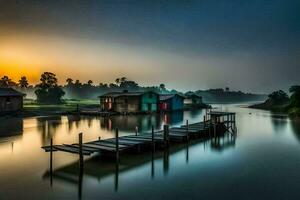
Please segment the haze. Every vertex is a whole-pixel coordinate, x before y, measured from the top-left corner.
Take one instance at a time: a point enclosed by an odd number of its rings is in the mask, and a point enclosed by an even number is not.
[[[37,82],[41,73],[45,71],[55,72],[62,84],[69,77],[86,81],[90,79],[96,83],[103,82],[112,82],[117,77],[125,76],[143,85],[158,85],[164,82],[168,88],[175,88],[179,90],[191,90],[221,87],[228,87],[232,89],[255,92],[268,92],[279,89],[286,89],[291,85],[299,83],[300,9],[300,4],[298,0],[246,1],[220,1],[108,1],[86,0],[60,1],[36,0],[1,0],[0,5],[0,76],[7,75],[17,80],[21,75],[26,75],[33,83]]]

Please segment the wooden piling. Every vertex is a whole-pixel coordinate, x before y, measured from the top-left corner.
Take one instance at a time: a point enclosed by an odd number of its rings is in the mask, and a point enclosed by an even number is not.
[[[151,178],[153,179],[155,175],[155,171],[154,158],[154,153],[152,150],[151,159]]]
[[[216,137],[216,124],[214,124],[214,137]]]
[[[189,142],[189,123],[187,119],[186,121],[186,134],[187,142]]]
[[[118,129],[116,129],[115,133],[115,137],[116,151],[116,162],[119,162],[119,136]]]
[[[83,166],[83,151],[82,146],[83,142],[82,135],[84,134],[80,133],[79,134],[79,160],[80,168],[84,167]]]
[[[116,162],[115,167],[115,191],[118,192],[119,184],[119,164],[120,163]]]
[[[163,130],[164,136],[164,142],[166,146],[169,146],[169,126],[168,125],[164,125],[164,132]]]
[[[151,131],[152,135],[151,133],[152,144],[152,148],[153,152],[155,151],[155,147],[154,134],[154,127],[152,124],[152,133]]]
[[[138,134],[138,126],[136,126],[135,129],[135,136],[139,135]]]
[[[50,184],[52,187],[53,179],[53,140],[51,137],[50,142]]]

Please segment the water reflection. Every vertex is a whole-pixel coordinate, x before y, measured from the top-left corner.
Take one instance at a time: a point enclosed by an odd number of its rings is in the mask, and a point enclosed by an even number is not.
[[[217,137],[212,139],[211,142],[211,149],[214,150],[221,152],[229,148],[233,148],[235,147],[236,139],[236,135],[235,133],[227,132],[221,137]]]
[[[58,127],[61,125],[61,116],[53,116],[51,117],[44,117],[36,118],[37,124],[37,128],[38,130],[41,134],[41,144],[43,145],[47,145],[49,141],[52,137],[54,137],[57,132]]]
[[[46,171],[43,176],[43,180],[54,179],[62,180],[68,183],[74,184],[78,186],[78,198],[81,199],[82,195],[82,181],[84,176],[92,177],[97,180],[105,179],[111,177],[114,181],[113,187],[115,192],[118,192],[120,187],[120,175],[126,176],[140,167],[149,166],[151,176],[150,179],[154,181],[155,175],[155,162],[159,162],[162,161],[162,170],[165,177],[169,175],[170,167],[170,159],[176,158],[178,154],[184,153],[185,155],[184,159],[180,160],[176,160],[175,164],[181,162],[189,163],[189,152],[190,148],[203,145],[205,150],[206,143],[210,141],[212,149],[224,150],[230,146],[234,147],[236,137],[232,133],[227,133],[222,136],[210,139],[203,139],[180,144],[176,144],[165,149],[156,152],[152,151],[148,152],[142,152],[139,154],[126,154],[121,156],[120,163],[109,160],[103,160],[98,156],[93,157],[85,161],[84,167],[78,167],[78,160],[72,163],[58,168],[52,172],[50,171]],[[78,176],[78,181],[73,181],[76,180],[76,176]]]
[[[300,120],[292,120],[291,123],[291,127],[295,136],[300,143]]]
[[[18,135],[22,134],[23,130],[23,119],[21,118],[3,118],[5,119],[1,119],[0,128],[0,137],[4,137]]]
[[[168,124],[170,125],[177,124],[183,122],[183,116],[184,116],[182,111],[178,111],[174,112],[162,114],[144,115],[137,116],[135,115],[121,116],[115,116],[108,118],[109,117],[101,118],[100,119],[100,124],[101,128],[105,129],[110,131],[115,129],[116,128],[123,132],[129,133],[133,133],[138,126],[138,132],[142,133],[150,130],[153,125],[155,129],[160,129],[164,124]]]
[[[52,176],[49,167],[49,154],[45,153],[40,147],[49,144],[51,136],[55,144],[70,143],[78,142],[78,133],[83,132],[84,142],[95,140],[100,136],[104,139],[114,137],[113,129],[118,126],[121,134],[133,134],[135,126],[139,126],[140,132],[149,131],[153,124],[158,130],[166,123],[173,125],[184,124],[187,118],[191,123],[202,120],[204,111],[188,111],[163,115],[116,116],[110,119],[106,118],[81,116],[65,116],[49,118],[41,118],[13,119],[15,124],[7,129],[5,123],[0,123],[0,134],[3,134],[3,130],[11,135],[16,132],[20,135],[0,138],[0,199],[9,199],[30,198],[30,194],[34,193],[40,199],[44,198],[53,199],[64,197],[72,199],[80,198],[94,199],[99,196],[108,199],[128,197],[132,199],[140,199],[139,194],[143,193],[145,198],[149,200],[154,193],[154,198],[159,198],[162,191],[166,193],[171,198],[201,199],[200,193],[206,196],[215,195],[211,199],[218,199],[223,198],[214,191],[228,191],[228,185],[234,185],[238,182],[237,194],[233,194],[237,199],[250,189],[256,191],[266,188],[273,193],[268,193],[270,198],[280,195],[281,191],[276,193],[277,189],[288,184],[287,197],[291,197],[298,192],[299,172],[295,163],[299,163],[300,122],[289,119],[274,117],[271,112],[252,110],[251,116],[248,109],[234,107],[227,110],[237,112],[237,122],[239,133],[235,138],[228,134],[214,140],[200,141],[193,141],[170,147],[168,151],[160,151],[130,155],[121,155],[119,165],[116,166],[115,162],[102,161],[99,157],[93,157],[85,162],[84,168],[80,171],[77,155],[54,152]],[[140,193],[133,193],[131,188],[139,188]],[[257,179],[267,176],[258,183]],[[221,194],[229,197],[226,192]],[[174,193],[179,187],[180,191]],[[42,188],[38,192],[36,188]],[[43,179],[40,177],[44,172]],[[279,181],[284,181],[284,185]]]
[[[287,129],[288,121],[288,117],[284,115],[273,115],[271,119],[270,117],[274,130],[275,130],[275,132],[279,133],[285,129],[286,127]]]

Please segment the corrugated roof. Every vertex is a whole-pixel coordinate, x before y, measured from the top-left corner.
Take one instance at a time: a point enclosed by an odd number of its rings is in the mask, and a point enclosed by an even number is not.
[[[15,90],[11,88],[0,88],[0,96],[4,97],[7,96],[23,96],[26,95],[22,93]]]
[[[161,101],[167,100],[174,97],[176,95],[182,98],[186,98],[184,96],[177,94],[160,94],[159,99]]]

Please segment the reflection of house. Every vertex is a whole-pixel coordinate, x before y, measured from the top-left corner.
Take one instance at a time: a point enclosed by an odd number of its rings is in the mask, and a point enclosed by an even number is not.
[[[114,92],[105,94],[99,97],[100,99],[100,105],[102,110],[109,111],[113,111],[123,113],[127,113],[148,112],[153,112],[157,111],[158,95],[157,93],[151,92],[131,92],[126,91],[122,92]]]
[[[135,131],[137,126],[139,133],[143,133],[151,130],[152,125],[153,125],[155,129],[159,129],[161,126],[161,122],[159,116],[159,115],[154,114],[152,115],[129,115],[125,116],[121,115],[117,115],[109,118],[100,118],[101,124],[100,123],[101,128],[110,130],[118,128],[119,131],[125,132],[133,134]]]
[[[11,88],[0,88],[0,113],[6,112],[17,111],[22,109],[23,107],[23,96],[25,95]]]
[[[160,111],[169,111],[178,110],[182,110],[183,108],[184,97],[180,95],[176,94],[162,94],[160,95],[159,96],[159,107]]]
[[[192,94],[190,95],[189,95],[185,98],[184,103],[186,105],[192,107],[202,106],[203,104],[203,102],[202,97],[196,94]]]

